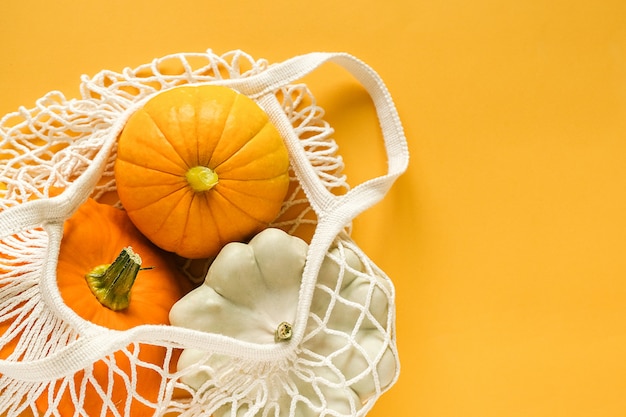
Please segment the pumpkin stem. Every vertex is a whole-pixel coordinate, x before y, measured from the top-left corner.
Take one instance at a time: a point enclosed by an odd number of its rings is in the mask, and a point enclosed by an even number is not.
[[[133,251],[131,247],[125,247],[112,264],[106,264],[97,266],[85,276],[87,282],[92,292],[101,304],[115,311],[126,309],[130,301],[130,291],[133,285],[138,272],[141,268],[141,257]]]
[[[196,166],[189,169],[186,174],[186,178],[188,182],[192,189],[196,192],[201,192],[208,191],[218,183],[218,177],[216,173],[211,169],[207,167],[203,166]]]

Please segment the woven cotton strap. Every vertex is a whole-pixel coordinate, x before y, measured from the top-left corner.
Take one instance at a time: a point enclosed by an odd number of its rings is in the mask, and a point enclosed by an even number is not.
[[[307,196],[319,217],[317,229],[310,246],[307,262],[304,273],[294,337],[296,341],[300,340],[309,309],[316,278],[321,263],[328,248],[342,228],[359,214],[381,200],[386,194],[394,182],[407,168],[409,156],[405,135],[395,105],[382,79],[373,69],[357,58],[345,53],[314,53],[296,57],[270,68],[244,85],[236,84],[232,85],[259,99],[285,139],[291,155],[296,161],[293,166]],[[345,194],[337,196],[328,191],[320,181],[299,143],[299,139],[294,133],[289,121],[280,107],[274,95],[268,93],[279,87],[281,83],[289,83],[309,73],[328,61],[339,64],[349,71],[366,89],[371,97],[378,116],[386,150],[388,171],[385,175],[371,179],[354,187]]]
[[[246,79],[228,80],[224,83],[254,98],[258,98],[261,104],[265,107],[287,141],[293,156],[297,158],[299,163],[295,164],[299,176],[310,200],[318,214],[338,216],[338,208],[343,219],[349,221],[361,212],[382,199],[398,176],[406,170],[408,163],[408,149],[402,126],[394,103],[381,77],[370,67],[362,61],[347,53],[313,53],[295,57],[273,66],[262,73]],[[349,71],[366,89],[372,98],[380,123],[388,159],[388,174],[372,179],[355,187],[346,195],[339,197],[333,195],[321,184],[309,163],[289,122],[277,104],[273,92],[285,85],[299,79],[328,62],[340,65]]]

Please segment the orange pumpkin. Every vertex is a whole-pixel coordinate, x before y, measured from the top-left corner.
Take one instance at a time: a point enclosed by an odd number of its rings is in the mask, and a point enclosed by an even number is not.
[[[168,314],[171,307],[189,288],[171,261],[171,254],[165,253],[150,242],[136,229],[124,211],[88,199],[65,224],[58,262],[57,273],[58,286],[64,302],[84,319],[112,329],[123,330],[143,324],[169,324]],[[123,379],[115,372],[111,379],[108,366],[103,362],[96,362],[92,373],[106,393],[107,387],[113,384],[111,400],[118,408],[118,412],[123,414],[128,395]],[[160,376],[156,371],[143,367],[137,367],[137,379],[136,392],[154,403],[159,392]],[[137,356],[143,362],[162,367],[166,356],[165,348],[143,344]],[[103,402],[93,385],[88,381],[86,389],[84,407],[87,415],[100,415]],[[62,416],[74,414],[75,407],[67,390],[62,396],[58,408]],[[154,414],[153,409],[134,399],[132,399],[130,414],[134,416],[149,416]],[[116,351],[114,358],[117,366],[127,374],[131,375],[131,365],[126,355]],[[48,395],[46,391],[37,401],[38,408],[44,412],[48,407]],[[79,388],[84,375],[83,371],[75,376],[75,385]],[[151,269],[138,271],[141,261]],[[127,245],[133,248],[131,252],[126,250]]]
[[[120,136],[115,167],[115,175],[120,201],[139,230],[157,245],[166,250],[191,259],[213,257],[227,242],[245,240],[267,227],[279,212],[289,184],[289,157],[281,136],[270,122],[266,113],[250,98],[231,89],[221,86],[202,85],[176,87],[157,94],[130,117]]]

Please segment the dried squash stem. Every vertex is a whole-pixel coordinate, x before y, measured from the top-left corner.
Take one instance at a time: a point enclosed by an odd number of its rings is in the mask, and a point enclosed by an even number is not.
[[[131,247],[125,247],[112,264],[106,264],[97,266],[85,276],[88,285],[92,292],[103,306],[115,311],[124,310],[129,306],[130,298],[130,292],[138,273],[141,268],[141,257],[133,251]]]

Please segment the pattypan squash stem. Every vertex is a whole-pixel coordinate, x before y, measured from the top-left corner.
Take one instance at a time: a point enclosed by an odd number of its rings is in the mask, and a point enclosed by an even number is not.
[[[141,269],[141,257],[133,251],[131,247],[125,247],[111,265],[107,264],[97,266],[85,276],[88,285],[94,295],[102,305],[112,310],[117,311],[124,310],[129,306],[130,298],[130,292],[138,273]]]
[[[207,167],[203,166],[196,166],[189,169],[186,173],[186,178],[191,188],[196,192],[201,192],[208,191],[218,183],[218,177],[216,173],[211,169]]]
[[[275,332],[275,341],[277,342],[286,341],[290,340],[293,334],[292,326],[290,323],[286,322],[281,322],[283,323],[280,323]]]

